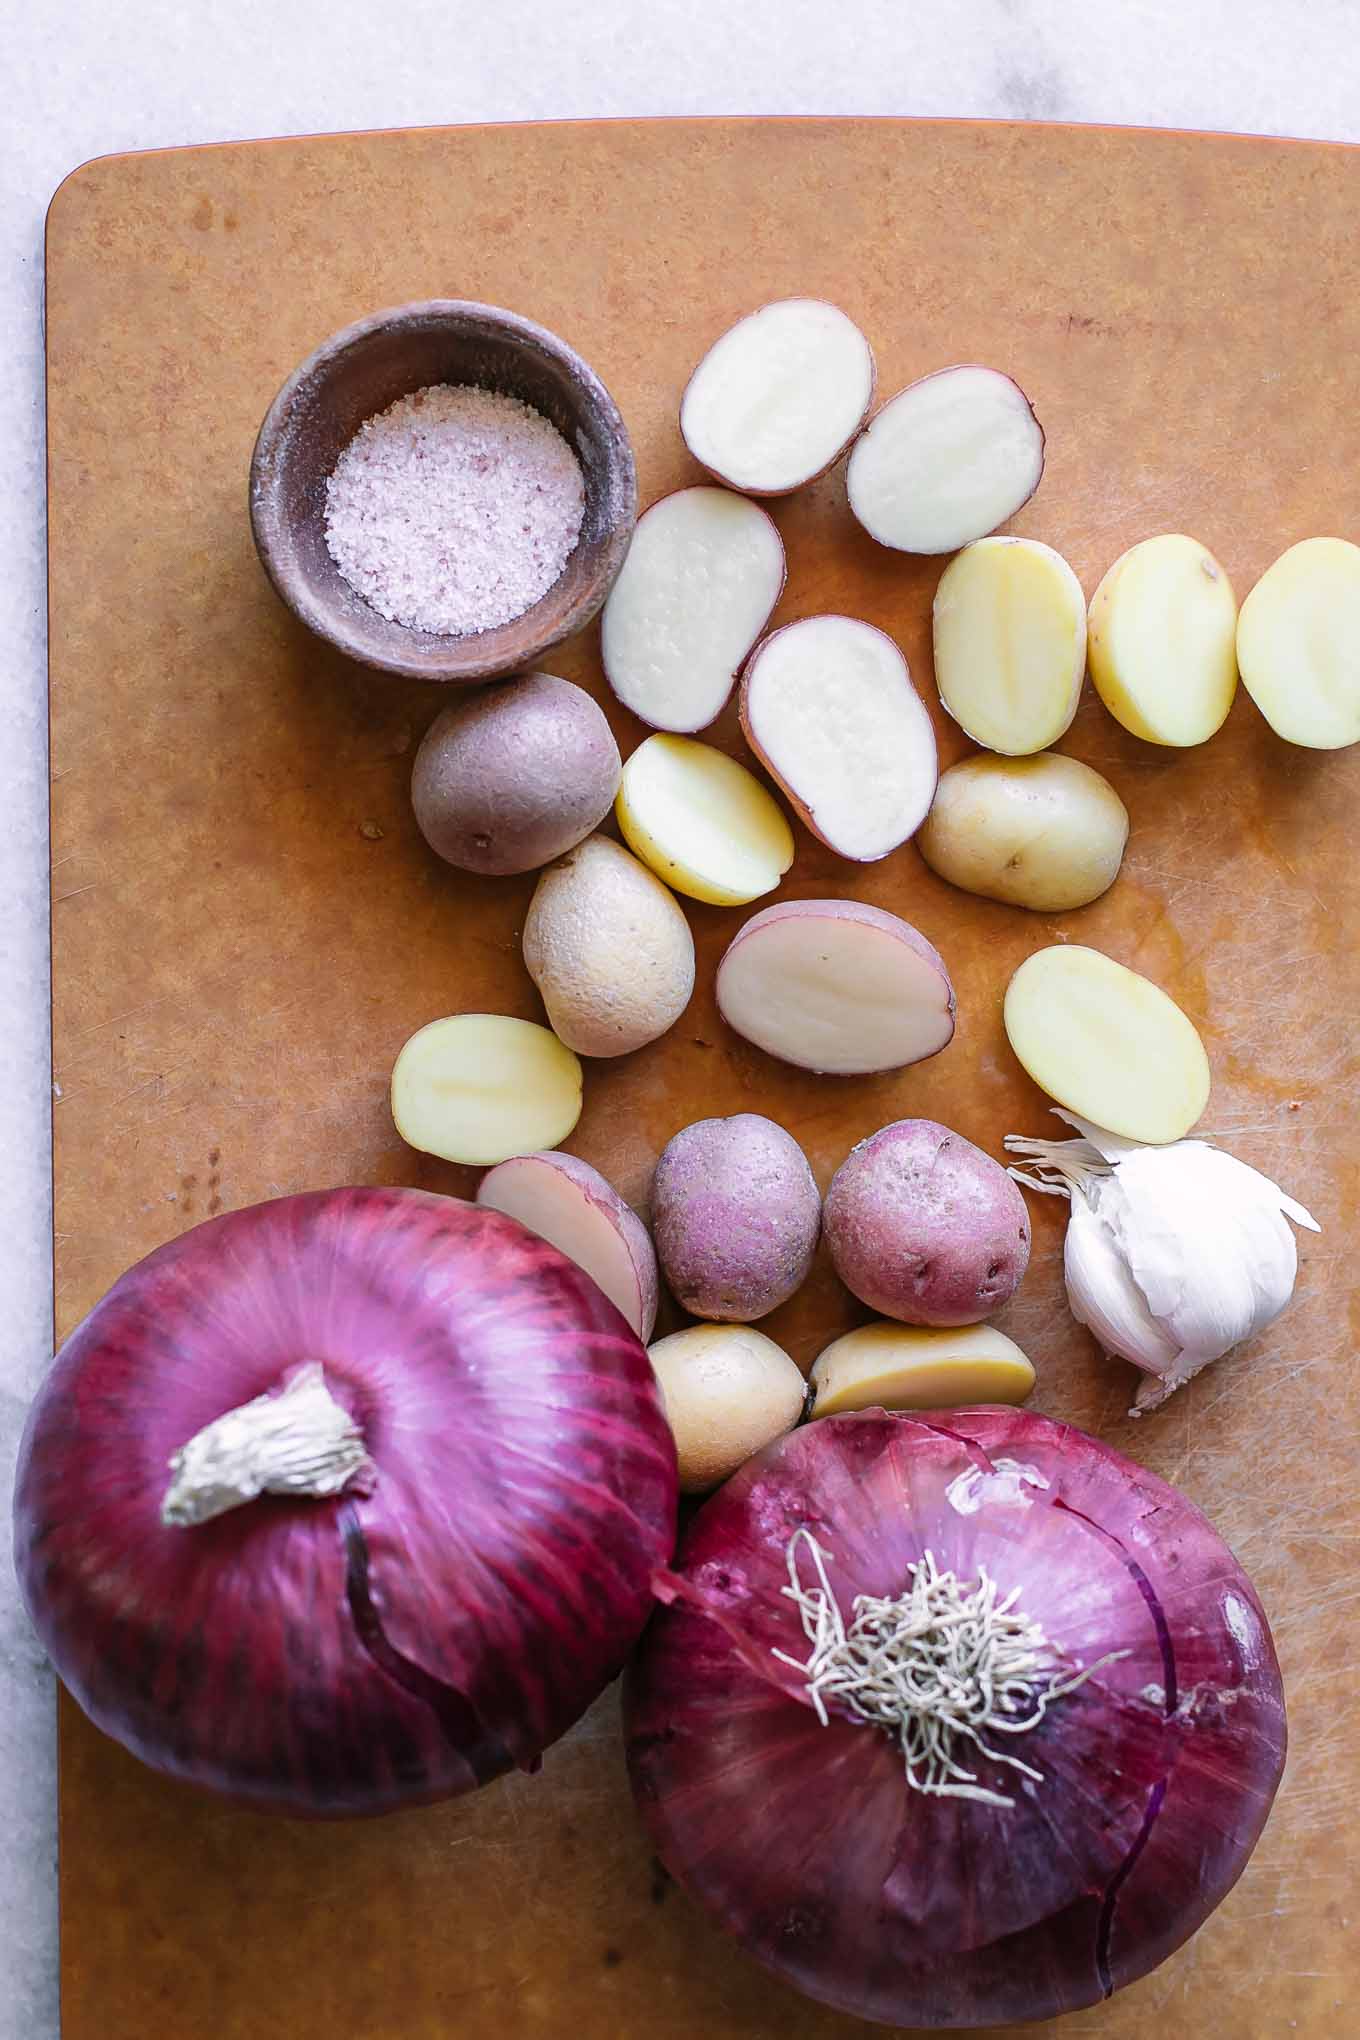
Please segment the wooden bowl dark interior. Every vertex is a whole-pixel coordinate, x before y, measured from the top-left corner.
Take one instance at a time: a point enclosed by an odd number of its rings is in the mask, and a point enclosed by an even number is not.
[[[636,517],[636,475],[629,438],[619,411],[599,378],[567,344],[535,323],[493,306],[438,299],[381,312],[339,331],[298,367],[276,397],[261,426],[250,469],[250,512],[255,541],[264,567],[279,595],[304,624],[348,656],[378,670],[429,681],[471,684],[528,667],[550,648],[587,625],[601,606],[622,565]],[[324,534],[326,483],[342,450],[366,420],[417,388],[440,383],[473,384],[519,398],[547,417],[575,451],[584,474],[585,502],[581,537],[556,584],[524,614],[494,629],[460,638],[423,632],[383,618],[343,579],[329,553]]]

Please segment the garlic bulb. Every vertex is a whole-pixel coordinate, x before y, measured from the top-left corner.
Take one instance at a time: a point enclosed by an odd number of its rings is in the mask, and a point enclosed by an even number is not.
[[[1080,1139],[1056,1142],[1009,1136],[1005,1148],[1025,1157],[1030,1167],[1009,1170],[1016,1180],[1035,1190],[1068,1197],[1072,1208],[1063,1253],[1065,1278],[1072,1316],[1090,1328],[1107,1352],[1130,1361],[1145,1374],[1132,1415],[1155,1408],[1202,1367],[1273,1322],[1293,1296],[1298,1252],[1287,1220],[1320,1231],[1311,1215],[1263,1175],[1206,1141],[1188,1139],[1162,1146],[1138,1146],[1055,1107],[1056,1115],[1079,1130]]]

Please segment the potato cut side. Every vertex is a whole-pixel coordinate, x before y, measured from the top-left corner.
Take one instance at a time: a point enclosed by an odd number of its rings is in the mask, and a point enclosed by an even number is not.
[[[820,1417],[872,1408],[890,1410],[928,1410],[1000,1403],[1021,1404],[1034,1388],[1034,1367],[1017,1344],[985,1323],[956,1329],[917,1328],[886,1320],[861,1326],[830,1343],[817,1358],[809,1377],[814,1396],[810,1416]]]
[[[823,1074],[859,1074],[902,1067],[931,1056],[947,1045],[954,1031],[954,994],[941,957],[918,931],[889,913],[854,901],[791,901],[763,910],[738,933],[720,963],[716,981],[717,1002],[726,1022],[754,1045],[791,1064]]]
[[[682,397],[680,431],[695,460],[732,487],[760,495],[783,494],[820,475],[838,458],[866,417],[874,386],[874,360],[867,341],[851,320],[835,306],[815,299],[796,298],[768,304],[740,321],[717,341],[696,368]]]
[[[1360,546],[1337,538],[1317,537],[1292,546],[1268,569],[1243,602],[1236,639],[1242,682],[1271,727],[1286,741],[1309,748],[1336,749],[1360,741]]]
[[[943,369],[912,384],[883,406],[857,441],[847,466],[847,491],[852,512],[872,537],[894,549],[926,555],[949,552],[990,533],[1018,511],[1038,487],[1044,465],[1044,435],[1026,396],[1009,376],[983,366],[961,365]]]
[[[1114,1134],[1149,1145],[1180,1140],[1203,1114],[1210,1092],[1210,1068],[1199,1034],[1183,1011],[1158,986],[1093,948],[1061,944],[1038,951],[1012,975],[1004,1000],[1004,1026],[1013,1049],[1029,1076],[1060,1105]]]
[[[754,650],[743,679],[740,712],[747,741],[813,833],[837,853],[861,863],[883,858],[915,832],[928,810],[937,780],[937,751],[929,714],[913,686],[907,662],[894,642],[874,627],[843,615],[804,618],[775,632]]]
[[[391,1109],[398,1133],[412,1147],[456,1163],[488,1167],[515,1155],[555,1146],[569,1135],[580,1117],[583,1083],[580,1062],[546,1027],[508,1016],[469,1013],[435,1020],[413,1034],[398,1054],[391,1079]]]
[[[1069,728],[1077,709],[1086,663],[1086,604],[1082,587],[1068,563],[1051,547],[1031,539],[989,536],[966,547],[944,570],[933,604],[933,635],[936,678],[942,704],[971,738],[992,751],[1011,756],[1028,755],[1050,746]]]
[[[476,1202],[513,1218],[571,1259],[596,1283],[644,1342],[651,1337],[657,1310],[659,1278],[655,1253],[644,1224],[600,1173],[574,1156],[536,1153],[509,1159],[489,1171],[478,1188]]]
[[[695,899],[718,905],[740,905],[774,890],[795,858],[792,828],[771,794],[745,767],[714,747],[684,736],[657,734],[646,740],[627,761],[616,802],[616,813],[624,838],[636,855],[673,888]]]
[[[1129,815],[1117,792],[1101,775],[1077,759],[1049,752],[1023,758],[977,755],[961,760],[942,774],[931,809],[916,839],[925,863],[942,878],[965,891],[1010,905],[1050,914],[1076,909],[1098,898],[1117,877],[1128,838]]]
[[[769,620],[785,581],[785,556],[780,534],[765,510],[726,489],[703,486],[680,491],[659,500],[639,520],[622,570],[603,609],[601,649],[606,678],[621,703],[654,728],[683,732],[697,731],[712,722],[726,703],[742,663]]]
[[[1088,659],[1093,683],[1109,712],[1136,737],[1168,747],[1189,747],[1204,742],[1220,728],[1231,707],[1237,684],[1236,651],[1237,605],[1228,577],[1214,556],[1195,540],[1181,534],[1167,534],[1140,542],[1120,557],[1107,572],[1091,600],[1088,631]]]

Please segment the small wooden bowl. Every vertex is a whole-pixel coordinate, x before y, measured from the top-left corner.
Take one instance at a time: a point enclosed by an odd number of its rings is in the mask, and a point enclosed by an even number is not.
[[[250,473],[250,515],[261,563],[281,598],[305,625],[348,657],[384,672],[429,682],[475,683],[533,666],[544,652],[585,626],[600,609],[622,565],[636,518],[636,474],[629,437],[617,407],[595,373],[567,344],[541,326],[507,311],[474,302],[434,299],[376,313],[333,334],[295,370],[268,409],[255,446]],[[420,387],[441,383],[478,385],[522,399],[548,418],[573,448],[584,472],[585,500],[581,537],[556,583],[522,616],[478,634],[458,638],[423,632],[383,618],[342,577],[325,543],[324,518],[327,481],[342,450],[367,419]]]

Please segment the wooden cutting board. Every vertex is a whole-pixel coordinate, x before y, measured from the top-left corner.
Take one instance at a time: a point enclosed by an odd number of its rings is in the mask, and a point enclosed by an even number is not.
[[[1030,393],[1050,436],[1044,484],[1013,527],[1057,545],[1088,587],[1132,540],[1186,529],[1224,560],[1240,595],[1287,544],[1318,531],[1360,537],[1359,153],[1336,147],[1106,130],[959,123],[675,121],[374,134],[101,159],[66,181],[50,213],[48,289],[58,1328],[64,1334],[130,1261],[208,1214],[282,1191],[368,1179],[468,1192],[475,1177],[404,1149],[385,1105],[392,1056],[417,1024],[468,1006],[539,1016],[516,943],[532,881],[468,882],[425,853],[406,806],[411,751],[438,697],[347,667],[291,623],[264,582],[246,526],[246,469],[258,420],[285,373],[327,332],[378,306],[437,294],[493,300],[560,330],[606,377],[634,433],[644,502],[696,476],[674,430],[678,391],[705,344],[744,309],[795,292],[834,299],[871,335],[884,393],[955,359],[1004,365]],[[1003,1041],[1000,994],[1018,960],[1056,938],[1091,942],[1160,981],[1202,1026],[1215,1069],[1209,1128],[1312,1205],[1325,1232],[1304,1242],[1300,1298],[1283,1323],[1138,1424],[1125,1418],[1133,1376],[1100,1357],[1063,1308],[1060,1209],[1035,1200],[1036,1256],[1023,1294],[1001,1320],[1038,1362],[1037,1407],[1097,1430],[1183,1487],[1238,1549],[1272,1617],[1288,1683],[1293,1753],[1273,1821],[1236,1892],[1193,1942],[1152,1977],[1064,2030],[1102,2035],[1334,2036],[1360,2001],[1354,1892],[1357,1300],[1347,1269],[1358,1216],[1359,754],[1310,754],[1276,742],[1245,696],[1212,744],[1182,756],[1128,738],[1089,694],[1063,748],[1108,773],[1134,817],[1125,871],[1106,899],[1058,922],[969,899],[933,878],[911,848],[859,871],[803,836],[784,895],[853,893],[904,912],[942,948],[959,990],[960,1034],[937,1061],[882,1079],[820,1081],[778,1066],[726,1033],[712,1006],[713,964],[742,914],[695,907],[699,990],[679,1026],[650,1050],[591,1070],[575,1148],[642,1204],[659,1146],[692,1117],[755,1107],[790,1126],[824,1182],[854,1140],[897,1115],[937,1116],[996,1153],[1004,1133],[1048,1123]],[[858,2028],[801,2002],[743,1959],[658,1872],[632,1816],[609,1694],[532,1778],[510,1778],[470,1800],[369,1825],[311,1826],[243,1816],[159,1780],[61,1707],[65,2040],[434,2040],[536,2035],[609,2040],[830,2040]],[[938,565],[882,552],[848,518],[840,470],[775,510],[791,565],[780,620],[833,607],[872,619],[899,639],[932,701],[928,617]],[[805,1365],[850,1312],[825,1267],[771,1325]],[[602,693],[595,632],[554,658],[554,669]],[[604,697],[626,751],[642,732]],[[944,763],[966,747],[937,714]]]

